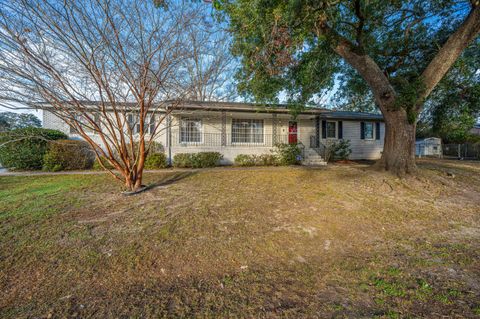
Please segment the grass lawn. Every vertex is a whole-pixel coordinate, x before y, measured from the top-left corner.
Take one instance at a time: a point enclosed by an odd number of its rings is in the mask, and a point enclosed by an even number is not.
[[[176,182],[165,184],[133,197],[120,196],[118,184],[105,175],[66,175],[23,177],[0,177],[0,318],[114,317],[289,318],[327,318],[376,317],[380,318],[453,317],[480,318],[480,163],[422,160],[419,175],[401,180],[360,165],[333,165],[320,169],[293,168],[217,169],[192,173],[178,172],[148,173],[146,182],[157,183],[176,177]]]

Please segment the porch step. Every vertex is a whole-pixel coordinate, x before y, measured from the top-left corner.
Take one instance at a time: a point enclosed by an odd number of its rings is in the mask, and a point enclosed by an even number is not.
[[[309,160],[307,159],[303,161],[302,162],[301,164],[305,166],[323,166],[328,164],[322,159],[320,160]]]
[[[306,149],[305,152],[305,158],[302,162],[302,165],[309,166],[320,166],[328,164],[326,162],[315,150],[311,149]]]

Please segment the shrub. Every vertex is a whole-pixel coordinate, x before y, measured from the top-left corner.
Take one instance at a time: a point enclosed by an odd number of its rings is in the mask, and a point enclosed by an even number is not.
[[[64,139],[68,138],[65,134],[60,131],[40,128],[32,128],[26,128],[18,129],[6,132],[0,134],[0,157],[0,162],[4,167],[12,169],[29,170],[34,170],[41,169],[43,165],[44,156],[47,150],[47,145],[48,141]]]
[[[277,154],[278,161],[279,165],[298,165],[301,159],[301,154],[302,152],[298,144],[277,144],[275,147],[274,153]]]
[[[235,165],[242,166],[271,166],[278,165],[278,160],[276,156],[272,154],[251,155],[249,154],[240,154],[235,157],[234,161]]]
[[[218,152],[198,152],[200,153],[195,153],[193,156],[193,167],[196,168],[202,168],[219,166],[220,162],[220,161],[223,157],[223,155]]]
[[[114,169],[114,168],[106,158],[102,157],[101,156],[100,160],[103,165],[108,169]],[[103,170],[103,168],[100,163],[98,158],[96,158],[93,164],[93,167],[91,167],[95,170]]]
[[[166,168],[168,165],[166,155],[163,153],[152,153],[147,156],[145,163],[145,169],[157,169]]]
[[[159,142],[153,141],[151,145],[150,146],[150,153],[153,154],[161,153],[165,153],[165,149],[163,145]]]
[[[91,169],[95,158],[93,150],[87,142],[78,140],[58,140],[48,142],[48,149],[44,156],[43,165],[43,169],[47,171],[72,170]]]
[[[193,160],[192,159],[193,153],[178,153],[180,154],[175,154],[173,158],[173,166],[181,168],[192,167]]]
[[[259,156],[257,156],[256,161],[257,165],[266,166],[274,166],[279,165],[279,162],[278,157],[272,154],[262,154]]]
[[[181,168],[199,168],[214,167],[219,165],[220,161],[223,157],[223,155],[217,152],[201,152],[199,153],[180,153],[175,155],[173,159],[173,166]]]
[[[334,142],[327,146],[326,145],[325,155],[325,159],[328,163],[329,162],[336,160],[347,160],[349,157],[352,151],[350,147],[350,141],[348,140],[339,140],[341,141]]]
[[[236,156],[234,160],[235,165],[240,166],[255,166],[256,164],[256,162],[255,155],[244,154],[240,154]]]
[[[341,140],[333,144],[335,145],[334,149],[334,159],[337,160],[347,160],[349,157],[352,151],[350,147],[350,140]]]

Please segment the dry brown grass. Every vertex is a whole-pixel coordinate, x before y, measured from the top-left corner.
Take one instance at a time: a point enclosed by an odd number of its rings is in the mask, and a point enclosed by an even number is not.
[[[119,196],[117,187],[106,176],[0,177],[0,270],[0,318],[34,317],[232,317],[263,318],[437,317],[443,316],[480,317],[480,163],[422,160],[419,175],[402,180],[370,169],[365,165],[332,165],[324,169],[287,168],[221,169],[202,171],[190,174],[174,172],[149,174],[148,182],[159,183],[177,176],[178,180],[133,197]]]

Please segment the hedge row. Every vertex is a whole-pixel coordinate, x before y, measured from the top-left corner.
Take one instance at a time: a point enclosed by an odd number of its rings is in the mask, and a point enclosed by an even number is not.
[[[223,157],[223,155],[217,152],[200,152],[198,153],[181,153],[174,155],[173,162],[173,167],[186,168],[202,168],[220,166],[220,161]]]
[[[40,128],[23,128],[14,130],[8,132],[0,133],[0,163],[5,167],[9,169],[26,170],[37,170],[42,169],[44,162],[44,157],[48,149],[48,145],[49,141],[62,140],[69,138],[65,134],[60,131]]]
[[[146,158],[144,168],[152,170],[156,169],[160,169],[168,167],[168,162],[165,154],[163,153],[157,153],[153,152],[149,154],[148,154]],[[102,158],[100,159],[104,167],[108,169],[114,169],[114,168],[106,158]],[[103,168],[98,159],[96,159],[93,165],[93,169],[96,170],[102,170]]]
[[[57,141],[50,141],[48,144],[48,150],[44,156],[43,170],[50,171],[73,170],[78,170],[91,169],[95,158],[95,154],[90,146],[87,142],[79,140],[59,140]]]
[[[253,155],[247,154],[240,154],[235,157],[234,161],[235,165],[240,166],[274,166],[279,165],[279,161],[278,157],[272,154]]]
[[[300,163],[301,157],[301,150],[298,145],[292,144],[277,144],[272,152],[275,154],[263,154],[259,155],[247,154],[240,154],[235,157],[234,161],[235,165],[240,166],[267,166],[290,165],[295,165]]]

